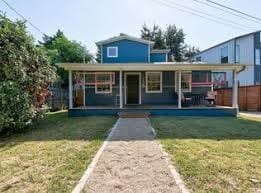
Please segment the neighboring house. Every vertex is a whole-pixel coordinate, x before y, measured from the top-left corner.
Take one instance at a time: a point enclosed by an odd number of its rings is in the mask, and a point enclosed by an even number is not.
[[[261,41],[261,31],[255,32],[236,37],[202,51],[191,58],[191,61],[202,62],[210,63],[215,64],[227,63],[232,64],[232,63],[237,64],[246,64],[246,69],[239,74],[238,78],[240,86],[255,85],[260,85],[261,83]],[[226,72],[226,77],[228,82],[228,86],[231,87],[232,85],[232,72]]]
[[[168,112],[169,109],[181,108],[186,99],[194,99],[199,101],[199,96],[204,97],[212,87],[211,76],[212,69],[219,70],[231,70],[235,74],[244,69],[244,65],[212,65],[197,63],[183,63],[167,62],[169,49],[157,50],[153,49],[154,42],[134,37],[124,34],[119,34],[121,35],[102,41],[95,43],[101,49],[101,63],[90,63],[86,64],[78,63],[68,63],[58,64],[64,69],[69,71],[69,108],[71,113],[83,113],[84,115],[95,114],[112,114],[122,109],[135,108],[150,111],[152,114],[152,109],[160,111],[165,109],[166,113],[170,114],[175,111]],[[236,110],[236,99],[235,99],[233,105]],[[234,93],[238,92],[235,88]]]

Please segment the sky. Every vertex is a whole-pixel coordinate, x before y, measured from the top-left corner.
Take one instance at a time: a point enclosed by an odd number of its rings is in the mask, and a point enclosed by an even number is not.
[[[164,28],[170,24],[175,24],[178,28],[182,28],[186,35],[186,43],[198,47],[202,50],[233,37],[254,31],[261,30],[261,23],[257,23],[245,20],[210,7],[198,3],[194,0],[167,0],[172,7],[163,5],[163,0],[70,0],[5,0],[26,18],[48,35],[53,35],[58,29],[62,30],[68,38],[83,43],[91,53],[96,53],[96,47],[95,42],[115,36],[120,33],[124,33],[139,37],[140,35],[141,26],[145,23],[149,26],[156,24]],[[261,18],[261,0],[212,0],[251,14]],[[233,21],[245,26],[243,30],[235,27],[213,22],[205,19],[174,8],[175,5],[172,2],[184,5],[190,8],[223,18],[221,22],[225,22],[225,19]],[[0,10],[13,20],[21,18],[17,15],[0,0]],[[42,34],[28,24],[28,31],[38,40],[42,40]]]

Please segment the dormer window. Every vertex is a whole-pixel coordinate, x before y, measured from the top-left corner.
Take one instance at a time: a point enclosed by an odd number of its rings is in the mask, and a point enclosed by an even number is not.
[[[114,58],[118,57],[118,47],[107,47],[107,57],[110,58]]]

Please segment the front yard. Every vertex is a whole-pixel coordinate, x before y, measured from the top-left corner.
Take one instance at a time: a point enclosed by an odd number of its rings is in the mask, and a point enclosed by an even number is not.
[[[243,117],[237,118],[221,117],[217,118],[189,117],[152,117],[152,123],[157,133],[157,137],[160,141],[165,149],[170,155],[175,166],[182,176],[185,182],[190,189],[195,192],[242,192],[246,193],[261,192],[261,120],[252,118],[251,120]]]
[[[40,193],[45,192],[70,192],[75,186],[95,154],[101,145],[108,133],[108,129],[111,128],[116,119],[115,117],[97,117],[67,118],[67,112],[48,113],[45,118],[37,124],[36,128],[32,130],[6,138],[0,138],[0,192],[36,192]]]

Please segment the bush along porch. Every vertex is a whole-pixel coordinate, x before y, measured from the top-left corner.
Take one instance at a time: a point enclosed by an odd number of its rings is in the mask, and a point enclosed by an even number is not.
[[[101,51],[101,63],[67,63],[57,64],[61,67],[69,71],[69,116],[75,116],[100,115],[115,115],[120,112],[137,111],[148,112],[153,115],[198,115],[221,116],[235,116],[237,113],[237,74],[244,69],[244,64],[215,64],[193,63],[184,63],[168,62],[168,49],[162,50],[153,50],[153,42],[137,38],[124,34],[119,34],[121,35],[102,41],[96,43]],[[222,87],[226,84],[226,76],[225,71],[232,71],[234,79],[232,103],[232,107],[220,107],[215,105],[216,97],[214,89]]]

